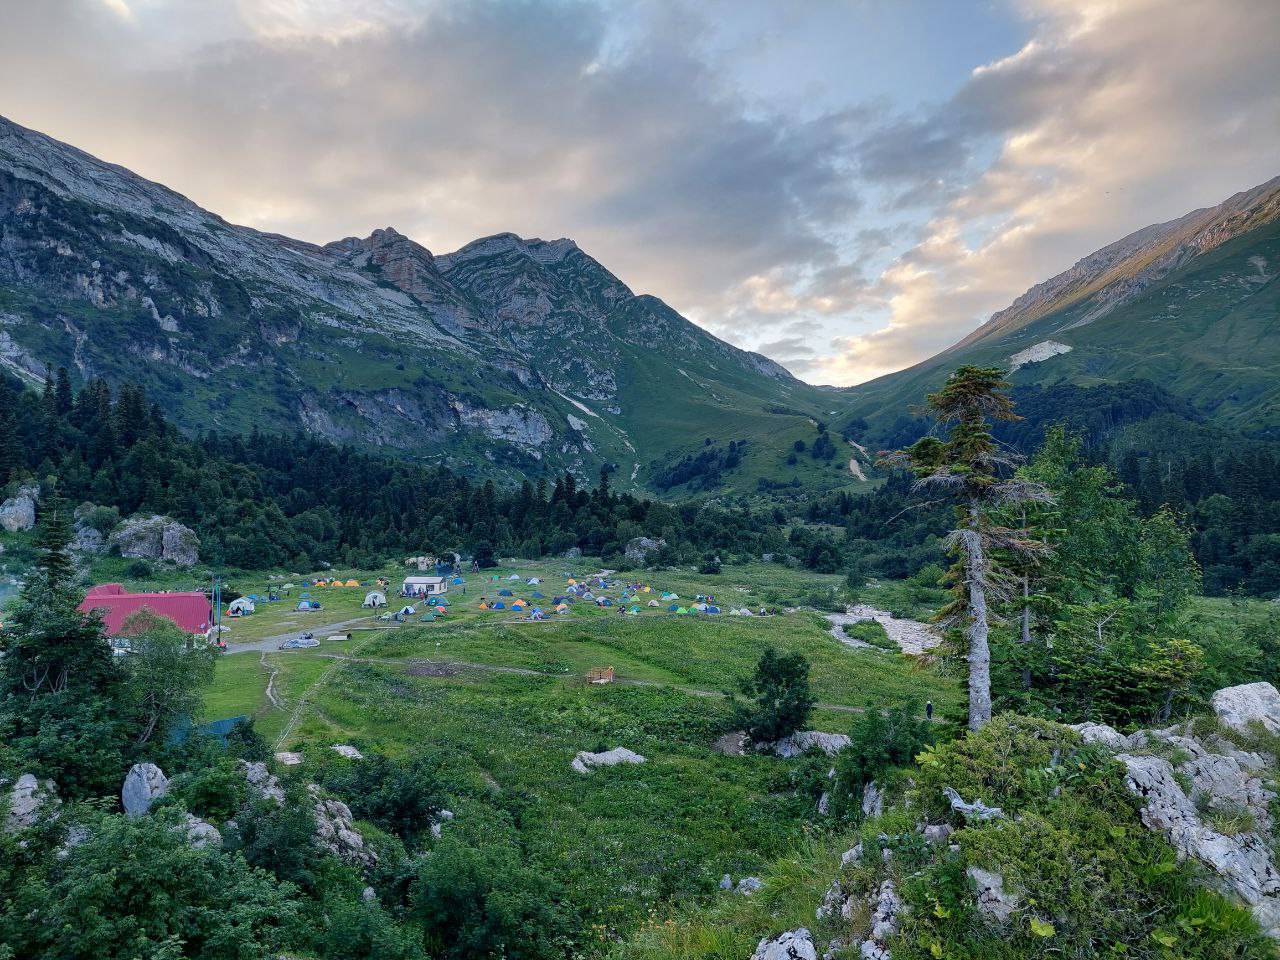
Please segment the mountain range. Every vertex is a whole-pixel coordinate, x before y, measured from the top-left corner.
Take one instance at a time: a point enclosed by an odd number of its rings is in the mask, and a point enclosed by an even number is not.
[[[1280,177],[1170,222],[1146,227],[1082,259],[1065,272],[1034,287],[949,349],[908,369],[847,390],[806,384],[766,357],[738,349],[691,323],[656,297],[638,294],[569,239],[547,241],[500,233],[438,256],[391,227],[318,245],[234,225],[165,187],[0,117],[0,365],[35,385],[63,365],[77,378],[140,383],[176,423],[191,432],[310,431],[340,443],[373,447],[504,481],[570,470],[585,478],[610,467],[616,485],[672,497],[794,489],[858,489],[870,482],[869,446],[910,420],[907,410],[962,362],[1006,367],[1015,386],[1093,386],[1149,380],[1199,417],[1248,436],[1280,436]]]
[[[1170,222],[1148,226],[1081,259],[1068,270],[1033,287],[949,349],[912,367],[849,390],[854,411],[871,423],[891,423],[961,363],[978,363],[1008,368],[1014,384],[1097,386],[1145,379],[1190,404],[1197,415],[1233,431],[1267,437],[1280,436],[1280,258],[1280,176],[1212,207],[1198,210]]]
[[[231,224],[173,191],[8,120],[0,119],[0,363],[35,384],[63,365],[77,377],[140,382],[178,424],[191,431],[309,430],[337,442],[372,446],[502,479],[570,470],[590,478],[605,464],[616,471],[616,484],[672,494],[754,487],[761,476],[778,477],[796,440],[815,438],[818,419],[839,410],[839,395],[801,382],[768,358],[738,349],[702,330],[655,297],[637,294],[569,239],[546,241],[500,233],[439,256],[390,228],[320,246]],[[806,459],[791,468],[807,486],[836,487],[862,483],[847,461],[861,455],[850,445],[840,458]]]

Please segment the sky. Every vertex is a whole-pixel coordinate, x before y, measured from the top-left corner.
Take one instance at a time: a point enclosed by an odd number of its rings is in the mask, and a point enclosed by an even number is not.
[[[237,0],[0,0],[0,114],[163,183],[234,222],[319,243],[391,226],[440,254],[494,232],[574,240],[637,292],[654,294],[718,336],[771,357],[808,382],[850,385],[911,365],[950,345],[1031,286],[1134,230],[1216,203],[1280,173],[1280,2],[1265,0]]]

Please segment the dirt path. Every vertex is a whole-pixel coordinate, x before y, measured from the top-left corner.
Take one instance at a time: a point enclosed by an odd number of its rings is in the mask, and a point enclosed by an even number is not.
[[[226,654],[235,654],[249,652],[275,652],[283,641],[298,636],[303,632],[310,632],[321,638],[333,634],[346,632],[347,628],[371,620],[369,615],[322,625],[306,625],[305,629],[296,629],[260,640],[237,644],[229,642]]]
[[[267,660],[265,650],[260,654],[260,662],[264,668],[271,670],[266,690],[266,696],[269,702],[278,709],[285,710],[285,704],[280,698],[275,690],[275,679],[279,672],[279,667],[272,667]]]

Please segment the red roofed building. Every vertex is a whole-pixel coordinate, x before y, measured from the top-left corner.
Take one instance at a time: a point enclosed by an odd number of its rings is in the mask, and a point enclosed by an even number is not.
[[[172,621],[184,631],[192,634],[205,633],[211,626],[211,605],[207,596],[202,592],[128,593],[120,583],[110,583],[93,587],[76,609],[82,612],[100,611],[109,637],[121,636],[124,623],[134,613],[144,608]]]

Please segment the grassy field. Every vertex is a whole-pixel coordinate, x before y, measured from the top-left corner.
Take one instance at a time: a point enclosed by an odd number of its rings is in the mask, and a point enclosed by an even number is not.
[[[429,750],[445,757],[454,820],[446,828],[480,840],[497,832],[514,833],[529,862],[560,880],[600,934],[599,954],[611,933],[635,929],[665,902],[713,893],[722,874],[748,875],[795,846],[814,801],[795,792],[795,763],[762,756],[728,756],[711,749],[715,740],[734,728],[729,692],[769,645],[808,656],[818,707],[810,725],[832,731],[848,730],[857,708],[882,708],[930,697],[942,717],[959,717],[962,707],[959,684],[901,655],[842,646],[818,612],[792,608],[807,597],[828,597],[840,580],[769,565],[730,567],[714,578],[685,570],[634,576],[658,591],[676,591],[682,600],[712,592],[725,607],[770,607],[770,617],[678,616],[646,606],[634,617],[581,602],[549,622],[530,622],[509,611],[479,610],[479,601],[509,584],[515,595],[563,592],[566,578],[591,572],[587,564],[546,561],[505,565],[451,590],[448,617],[430,624],[413,623],[308,650],[235,653],[222,657],[205,707],[208,718],[250,713],[264,736],[306,758],[290,775],[305,777],[320,764],[336,762],[328,746],[348,742],[364,752],[403,756]],[[569,765],[577,751],[625,746],[648,758],[645,764],[577,774]],[[290,618],[272,607],[232,627],[255,623],[255,633],[278,628]],[[614,666],[617,683],[588,686],[583,673],[594,666]],[[345,591],[331,591],[324,615],[338,619],[348,612]],[[267,699],[269,679],[279,706]]]

